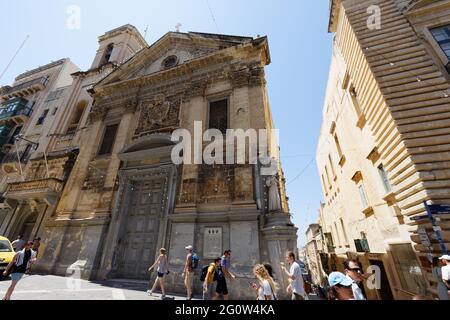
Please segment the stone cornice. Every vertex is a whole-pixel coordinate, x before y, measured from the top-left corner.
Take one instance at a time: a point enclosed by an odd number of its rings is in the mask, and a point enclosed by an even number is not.
[[[265,41],[259,41],[255,43],[246,43],[238,46],[234,46],[195,58],[177,67],[143,76],[136,77],[131,79],[120,80],[109,84],[101,84],[102,80],[92,89],[94,98],[103,96],[127,86],[146,85],[156,84],[162,81],[166,81],[175,78],[185,76],[193,76],[200,70],[209,65],[224,63],[230,63],[235,59],[242,59],[243,57],[248,59],[252,56],[258,57],[258,52],[262,49],[266,52],[268,47],[266,38]],[[262,62],[264,65],[267,61]]]
[[[450,9],[450,3],[448,2],[443,1],[439,2],[428,1],[424,0],[426,1],[413,1],[413,3],[407,8],[406,9],[405,14],[409,17],[416,17],[428,14],[432,12],[442,12],[443,10]]]

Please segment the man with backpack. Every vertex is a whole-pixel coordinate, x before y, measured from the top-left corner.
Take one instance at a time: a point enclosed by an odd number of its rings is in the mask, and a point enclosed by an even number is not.
[[[202,270],[202,274],[200,278],[200,280],[204,282],[203,287],[203,300],[216,300],[218,296],[218,294],[214,292],[215,288],[214,289],[214,284],[217,280],[218,273],[218,269],[220,265],[221,258],[219,257],[218,257],[209,265],[203,267]]]
[[[194,269],[196,269],[198,265],[198,256],[194,253],[193,252],[193,246],[190,245],[185,247],[187,254],[183,273],[182,274],[187,292],[187,300],[192,300],[192,299],[193,289],[192,291],[194,273]]]
[[[223,295],[223,300],[227,300],[229,299],[229,295],[226,278],[227,278],[232,281],[236,280],[235,279],[235,277],[229,270],[231,265],[230,260],[231,254],[231,250],[225,250],[220,262],[220,264],[218,272],[217,284],[216,291],[217,295]]]

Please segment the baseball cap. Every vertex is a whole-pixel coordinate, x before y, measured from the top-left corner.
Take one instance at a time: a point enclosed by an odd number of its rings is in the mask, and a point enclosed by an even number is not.
[[[340,272],[332,272],[328,277],[329,284],[331,287],[335,286],[339,284],[343,286],[351,286],[353,282],[342,273]]]
[[[187,250],[193,250],[193,246],[189,245],[184,248]]]
[[[440,260],[445,260],[450,261],[450,255],[443,255],[443,256],[438,259]]]

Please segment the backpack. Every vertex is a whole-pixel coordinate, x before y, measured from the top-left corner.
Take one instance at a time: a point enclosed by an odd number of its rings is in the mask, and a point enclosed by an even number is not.
[[[193,253],[192,256],[192,269],[197,269],[199,262],[199,258],[197,254],[195,253]]]
[[[206,275],[207,277],[208,270],[211,265],[210,263],[210,265],[206,265],[202,267],[201,275],[200,277],[200,281],[203,282],[206,280]],[[216,281],[217,281],[218,276],[218,272],[216,267],[215,269],[213,278],[213,282]]]
[[[204,282],[206,278],[208,272],[209,266],[210,265],[206,265],[202,267],[200,279],[201,282]]]

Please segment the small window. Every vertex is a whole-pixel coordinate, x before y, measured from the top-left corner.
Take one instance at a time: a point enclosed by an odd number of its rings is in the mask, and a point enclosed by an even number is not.
[[[106,47],[104,56],[102,62],[102,64],[105,64],[109,62],[111,58],[112,52],[114,48],[114,44],[112,43]]]
[[[42,125],[44,122],[46,117],[47,117],[49,110],[47,109],[45,110],[44,110],[43,114],[40,116],[37,122],[37,125]]]
[[[211,102],[209,108],[209,129],[216,129],[220,130],[224,135],[228,127],[228,99],[224,99],[219,101]]]
[[[332,174],[333,174],[333,178],[337,177],[336,176],[336,172],[334,166],[333,159],[332,161],[331,155],[328,155],[329,160],[331,168]]]
[[[343,154],[339,140],[337,135],[335,133],[334,138],[334,139],[338,153],[340,158],[342,158]]]
[[[338,245],[340,246],[338,247],[342,247],[343,244],[341,240],[340,234],[339,234],[337,222],[334,222],[333,227],[334,225],[335,233],[336,237]]]
[[[351,95],[352,104],[356,113],[358,117],[361,115],[362,111],[358,95],[354,86],[352,86],[349,91],[350,97]]]
[[[72,118],[69,126],[67,130],[67,134],[74,133],[75,133],[78,127],[84,113],[87,106],[87,102],[85,101],[80,101],[77,105],[72,116]]]
[[[332,185],[329,173],[327,166],[325,166],[325,171],[327,179],[330,189],[332,188]]]
[[[450,59],[450,25],[445,25],[447,26],[443,26],[436,28],[431,29],[430,31],[434,38],[441,48],[447,57],[448,58]]]
[[[100,149],[99,150],[98,155],[108,155],[112,153],[112,152],[118,127],[118,124],[114,124],[116,125],[111,125],[106,127],[101,145]]]
[[[345,242],[345,245],[348,245],[349,243],[348,238],[345,227],[344,223],[342,218],[338,219],[340,220],[340,222],[344,238]]]
[[[172,55],[164,59],[164,60],[162,64],[163,69],[167,69],[172,68],[178,65],[178,57],[174,55]]]
[[[321,176],[323,187],[326,194],[327,192],[327,186],[323,173]]]
[[[388,178],[388,174],[383,165],[384,164],[380,164],[378,167],[378,171],[381,178],[386,192],[388,192],[388,193],[392,191],[392,187],[390,183]]]
[[[363,209],[367,208],[369,206],[365,190],[363,184],[359,185],[358,189],[360,196],[361,202]]]

